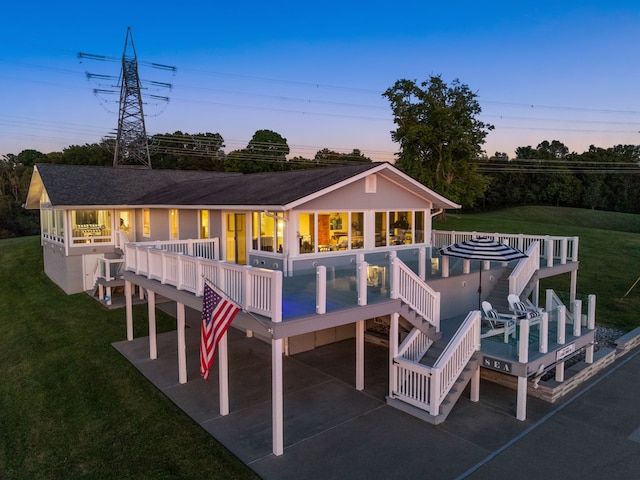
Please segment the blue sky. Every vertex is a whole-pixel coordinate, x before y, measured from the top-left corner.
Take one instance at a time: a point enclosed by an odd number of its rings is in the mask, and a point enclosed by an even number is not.
[[[572,150],[581,153],[593,145],[606,148],[618,144],[640,144],[640,28],[640,4],[636,1],[491,1],[481,2],[387,1],[263,2],[93,2],[80,1],[36,2],[11,2],[3,7],[4,26],[0,31],[0,156],[30,148],[46,153],[70,146],[98,142],[117,127],[117,95],[94,96],[93,89],[113,86],[86,78],[86,72],[118,76],[127,28],[131,27],[142,79],[173,83],[173,90],[150,92],[171,97],[169,103],[149,101],[145,108],[147,133],[218,132],[224,137],[227,151],[245,147],[257,129],[271,129],[286,137],[292,153],[310,158],[322,147],[344,152],[357,148],[376,161],[392,161],[398,149],[388,133],[394,129],[389,103],[380,95],[400,78],[423,81],[438,74],[448,83],[457,78],[476,92],[483,111],[480,119],[495,126],[484,147],[487,153],[505,152],[512,157],[517,146],[535,146],[544,140],[560,140]],[[119,61],[79,60],[78,52],[105,55]],[[176,74],[148,67],[153,62],[177,67]]]

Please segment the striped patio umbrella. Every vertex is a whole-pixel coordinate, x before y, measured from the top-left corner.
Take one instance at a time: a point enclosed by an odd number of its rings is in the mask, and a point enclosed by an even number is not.
[[[527,255],[520,250],[509,246],[486,237],[477,237],[440,248],[440,254],[471,260],[507,262],[527,257]],[[480,309],[482,285],[482,266],[480,269],[480,279],[478,291],[478,309]]]

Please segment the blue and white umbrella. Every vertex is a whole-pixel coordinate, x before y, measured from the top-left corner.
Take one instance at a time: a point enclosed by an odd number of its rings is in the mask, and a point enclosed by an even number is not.
[[[477,237],[440,248],[440,254],[471,260],[506,262],[527,257],[527,255],[520,250],[505,244],[486,237]],[[482,282],[482,266],[480,269],[480,279],[478,291],[479,297],[479,309],[480,309]]]

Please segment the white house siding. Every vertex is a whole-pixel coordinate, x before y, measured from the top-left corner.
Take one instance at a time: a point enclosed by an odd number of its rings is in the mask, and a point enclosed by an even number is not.
[[[67,294],[72,294],[84,292],[83,271],[83,257],[79,255],[65,257],[64,246],[48,243],[44,243],[43,248],[44,273]]]

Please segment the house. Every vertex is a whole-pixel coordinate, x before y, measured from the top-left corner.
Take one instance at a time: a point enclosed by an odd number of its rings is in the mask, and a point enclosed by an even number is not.
[[[517,386],[517,418],[525,420],[527,392],[543,373],[554,367],[558,383],[564,380],[564,362],[581,350],[592,364],[595,322],[595,296],[588,297],[585,307],[577,296],[578,238],[497,233],[433,231],[431,218],[445,210],[461,207],[387,163],[364,163],[355,165],[249,175],[41,164],[35,166],[25,208],[40,209],[45,273],[68,294],[92,290],[95,285],[125,287],[127,338],[133,340],[133,300],[135,292],[149,304],[149,358],[156,358],[155,325],[156,294],[176,302],[178,341],[178,381],[186,384],[185,308],[201,309],[205,278],[243,308],[232,325],[272,345],[273,451],[278,456],[283,450],[282,357],[348,338],[356,338],[356,389],[364,389],[364,341],[385,341],[389,349],[389,404],[434,424],[444,420],[467,383],[473,400],[478,402],[481,372],[509,377]],[[474,262],[442,256],[439,248],[477,236],[489,236],[524,251],[527,257],[513,262]],[[544,309],[539,309],[541,278],[570,274],[568,306],[551,290],[546,291]],[[504,326],[498,327],[478,309],[479,300],[489,301],[510,318]],[[509,313],[507,295],[518,295],[535,314]],[[228,414],[228,393],[221,384],[221,414]],[[226,368],[224,340],[219,351],[221,370]]]

